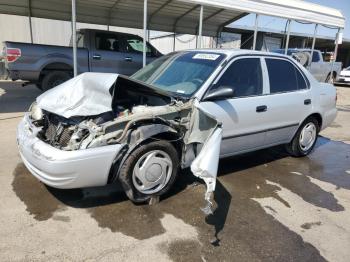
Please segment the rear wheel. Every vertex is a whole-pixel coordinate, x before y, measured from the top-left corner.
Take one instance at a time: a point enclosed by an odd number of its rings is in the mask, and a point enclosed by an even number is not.
[[[62,71],[49,71],[43,78],[41,83],[40,85],[42,90],[45,91],[46,91],[53,88],[70,79],[71,77],[72,76],[68,73],[70,72]]]
[[[178,154],[173,145],[166,141],[155,141],[157,142],[152,142],[142,145],[130,154],[124,163],[120,171],[119,179],[128,198],[134,202],[144,202],[148,200],[153,196],[159,196],[167,192],[171,187],[174,182],[178,172],[179,164],[179,159]]]
[[[290,143],[285,146],[287,150],[292,156],[299,157],[308,155],[313,149],[316,143],[319,130],[319,124],[317,120],[313,117],[308,117],[303,123],[298,130],[293,139]]]

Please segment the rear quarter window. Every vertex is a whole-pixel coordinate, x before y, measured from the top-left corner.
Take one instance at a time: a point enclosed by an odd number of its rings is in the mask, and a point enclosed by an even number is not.
[[[288,61],[283,59],[269,58],[265,59],[268,71],[270,86],[270,94],[276,93],[289,92],[304,89],[308,88],[307,87],[306,81],[301,73],[296,67],[295,65]]]

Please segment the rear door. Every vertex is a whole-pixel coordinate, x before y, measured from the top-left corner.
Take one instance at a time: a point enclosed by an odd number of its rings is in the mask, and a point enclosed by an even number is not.
[[[91,39],[90,63],[92,72],[102,72],[115,73],[127,75],[131,75],[142,68],[143,52],[143,42],[142,38],[133,35],[110,32],[96,32],[94,36]],[[158,51],[147,43],[147,63],[151,62],[160,55]]]
[[[266,101],[267,109],[266,114],[267,120],[270,124],[270,128],[267,130],[266,137],[266,146],[270,146],[290,142],[298,128],[299,124],[311,113],[312,105],[311,92],[309,88],[309,84],[305,76],[297,66],[296,64],[287,59],[274,57],[270,58],[265,58],[267,77],[269,84],[269,94],[267,95],[268,99]]]
[[[234,97],[214,102],[208,101],[199,103],[204,110],[214,115],[222,123],[223,133],[221,148],[221,156],[228,156],[258,149],[263,147],[265,143],[265,139],[266,131],[269,127],[269,123],[266,115],[266,108],[268,97],[266,94],[267,90],[264,82],[261,62],[262,58],[258,57],[241,57],[233,60],[227,67],[210,89],[225,87],[231,87],[234,91]]]
[[[92,50],[90,51],[91,71],[96,72],[102,72],[115,73],[128,75],[133,71],[129,68],[134,66],[130,64],[133,64],[132,59],[129,59],[127,53],[123,50],[122,43],[123,39],[121,34],[116,33],[96,32],[94,37],[91,38],[92,43],[91,44]]]

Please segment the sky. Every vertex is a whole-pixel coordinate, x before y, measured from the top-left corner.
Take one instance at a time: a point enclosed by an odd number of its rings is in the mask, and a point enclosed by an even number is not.
[[[341,11],[345,17],[346,21],[345,29],[343,31],[343,37],[349,39],[350,39],[350,0],[306,0],[306,1],[330,7],[341,10]],[[265,16],[259,16],[259,27],[269,28],[277,30],[284,31],[286,22],[287,20],[278,18]],[[291,25],[291,31],[301,33],[308,33],[313,34],[314,30],[314,25],[298,24],[300,23],[293,22]],[[236,25],[254,26],[255,15],[251,14],[233,23],[233,25],[238,24]],[[335,37],[337,30],[335,29],[329,29],[319,25],[317,35],[322,36],[326,36]]]

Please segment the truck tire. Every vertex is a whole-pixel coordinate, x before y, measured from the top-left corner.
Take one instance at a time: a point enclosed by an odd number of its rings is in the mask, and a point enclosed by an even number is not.
[[[306,119],[301,125],[290,143],[286,145],[286,149],[289,154],[295,157],[300,157],[308,155],[313,149],[316,143],[318,134],[320,130],[319,124],[316,118],[311,116]]]
[[[51,89],[68,80],[72,77],[71,76],[69,73],[70,72],[62,71],[49,71],[43,78],[40,86],[43,91],[46,91]]]
[[[119,180],[128,198],[135,203],[141,203],[150,200],[152,196],[160,196],[167,192],[173,184],[177,175],[179,167],[179,160],[178,153],[172,144],[166,141],[158,141],[152,142],[142,145],[133,151],[127,158],[120,169]]]

